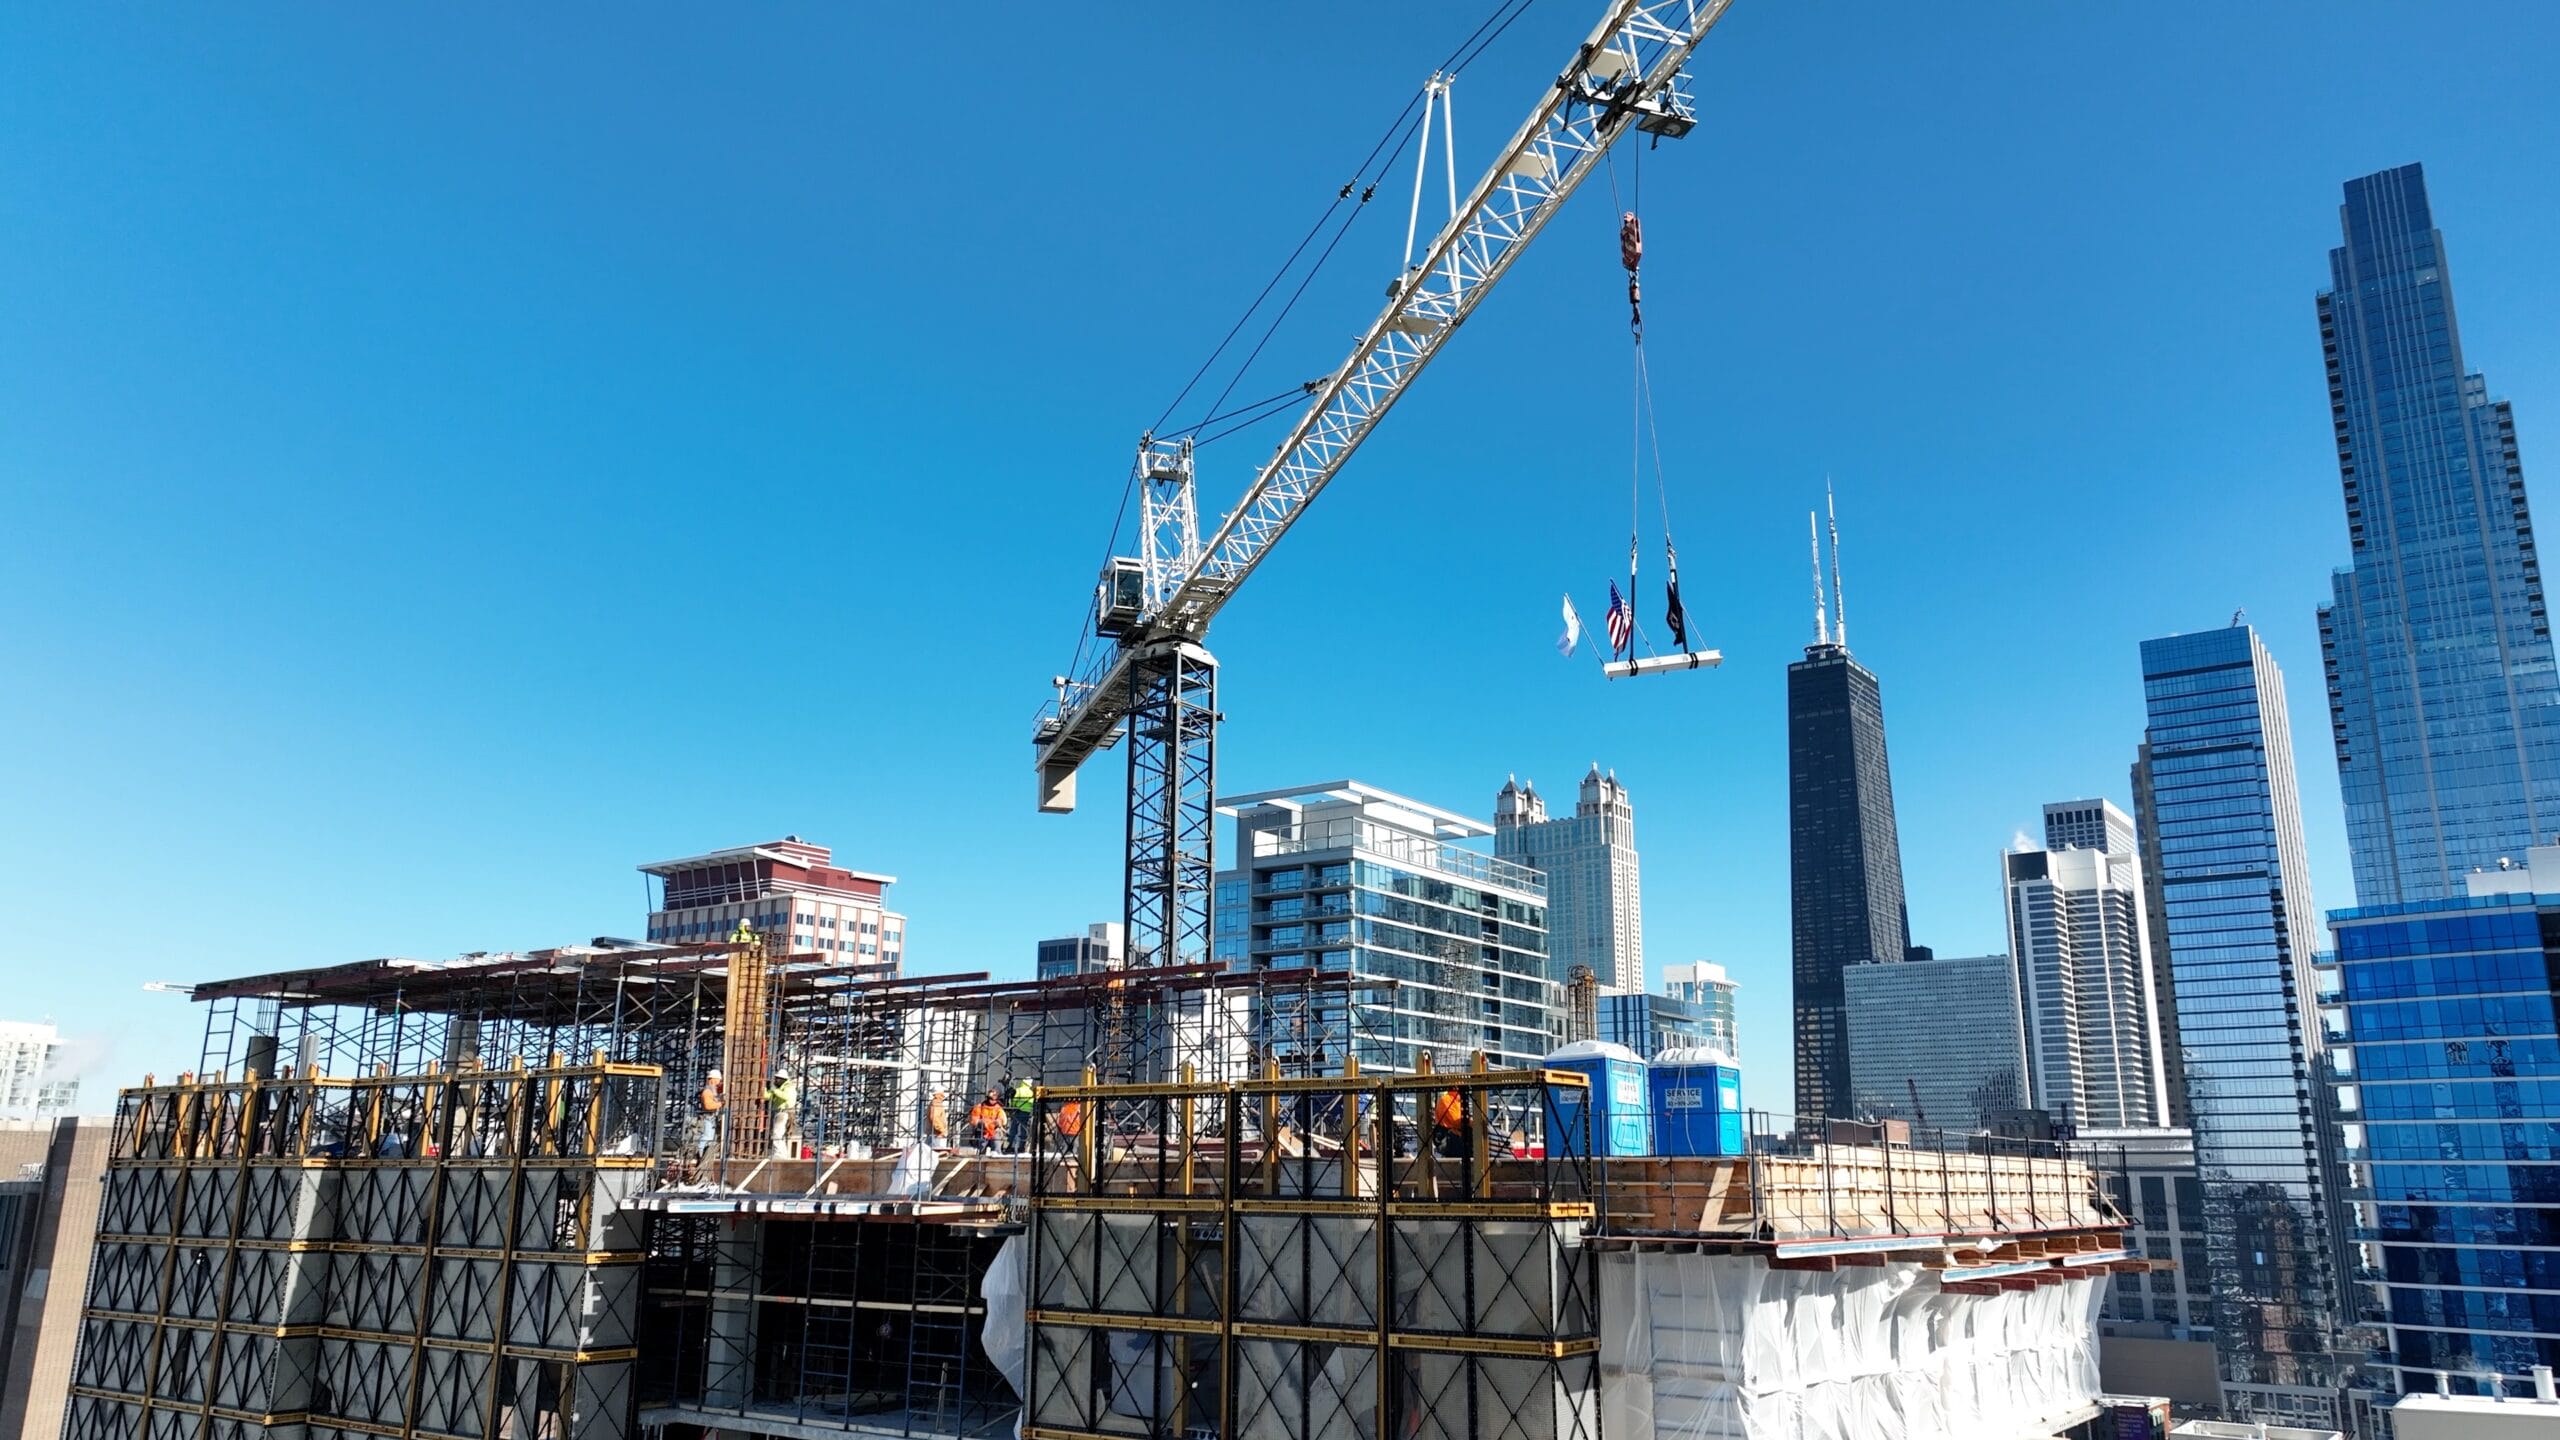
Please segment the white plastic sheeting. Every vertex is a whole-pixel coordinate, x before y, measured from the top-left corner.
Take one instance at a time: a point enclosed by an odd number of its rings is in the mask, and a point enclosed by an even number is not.
[[[887,1193],[892,1196],[908,1198],[927,1198],[933,1192],[939,1157],[930,1146],[920,1144],[907,1147],[898,1152],[887,1185]]]
[[[993,1365],[1019,1395],[1027,1393],[1025,1378],[1025,1354],[1027,1346],[1027,1303],[1028,1238],[1018,1234],[1004,1240],[980,1283],[980,1295],[985,1307],[979,1343]]]
[[[1857,1440],[1888,1435],[1910,1440],[1994,1440],[2051,1433],[2047,1420],[2084,1411],[2099,1389],[2095,1328],[2103,1275],[1992,1295],[1949,1294],[1917,1263],[1898,1261],[1826,1271],[1773,1270],[1764,1258],[1625,1251],[1602,1256],[1602,1432],[1617,1440]]]

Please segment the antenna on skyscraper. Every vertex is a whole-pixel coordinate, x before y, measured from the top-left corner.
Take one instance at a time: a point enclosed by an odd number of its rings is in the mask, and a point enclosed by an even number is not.
[[[1841,583],[1836,517],[1836,504],[1833,498],[1830,480],[1826,476],[1826,510],[1829,516],[1829,532],[1832,566],[1833,609],[1836,642],[1842,649],[1846,649],[1845,595]]]
[[[1817,645],[1826,646],[1831,643],[1822,568],[1821,537],[1818,517],[1808,510],[1808,528],[1812,565],[1813,590],[1816,601]]]

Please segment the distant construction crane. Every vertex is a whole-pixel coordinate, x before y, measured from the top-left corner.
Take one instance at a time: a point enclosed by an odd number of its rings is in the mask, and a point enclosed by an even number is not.
[[[1906,1075],[1906,1085],[1911,1102],[1913,1114],[1913,1125],[1924,1128],[1927,1126],[1927,1119],[1916,1086],[1916,1080]]]
[[[1090,617],[1094,635],[1114,643],[1076,673],[1060,676],[1034,728],[1039,809],[1052,814],[1074,810],[1077,773],[1094,754],[1129,739],[1124,907],[1129,965],[1168,966],[1207,962],[1210,949],[1217,662],[1204,646],[1209,624],[1599,161],[1630,128],[1661,138],[1680,138],[1696,126],[1684,65],[1731,0],[1615,0],[1422,257],[1393,281],[1387,306],[1365,329],[1342,366],[1311,386],[1312,401],[1207,542],[1200,541],[1192,439],[1140,438],[1133,483],[1141,494],[1140,554],[1111,558],[1100,576]]]

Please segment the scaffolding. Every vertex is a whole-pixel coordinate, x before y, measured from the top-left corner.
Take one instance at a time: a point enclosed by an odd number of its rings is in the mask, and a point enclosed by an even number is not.
[[[212,982],[194,988],[207,1013],[200,1074],[401,1074],[558,1053],[599,1053],[614,1062],[655,1066],[667,1079],[669,1180],[724,1185],[762,1162],[856,1158],[958,1139],[970,1098],[1017,1083],[1066,1084],[1108,1063],[1139,1079],[1242,1078],[1278,1064],[1284,1074],[1323,1073],[1358,1051],[1361,1008],[1345,998],[1369,982],[1307,968],[1236,973],[1216,964],[1113,971],[1041,981],[994,981],[983,973],[873,980],[833,955],[772,953],[768,937],[748,931],[726,944],[577,946],[433,962],[387,959]],[[789,1076],[793,1112],[779,1128],[767,1111],[767,1082]],[[723,1071],[726,1102],[715,1111],[701,1100],[713,1071]]]

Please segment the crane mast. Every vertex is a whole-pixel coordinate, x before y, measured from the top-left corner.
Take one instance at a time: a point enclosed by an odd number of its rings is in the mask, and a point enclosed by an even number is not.
[[[1130,743],[1124,904],[1130,965],[1182,965],[1208,960],[1213,849],[1217,663],[1203,643],[1212,620],[1611,147],[1631,128],[1662,138],[1680,138],[1696,125],[1683,67],[1731,0],[1612,0],[1600,22],[1420,258],[1390,285],[1388,303],[1328,377],[1242,497],[1205,542],[1199,538],[1192,445],[1186,440],[1141,439],[1134,465],[1142,496],[1141,555],[1111,560],[1096,591],[1095,634],[1116,642],[1078,673],[1055,679],[1056,697],[1037,719],[1034,739],[1041,811],[1061,814],[1075,808],[1076,776],[1087,759],[1125,738]]]

